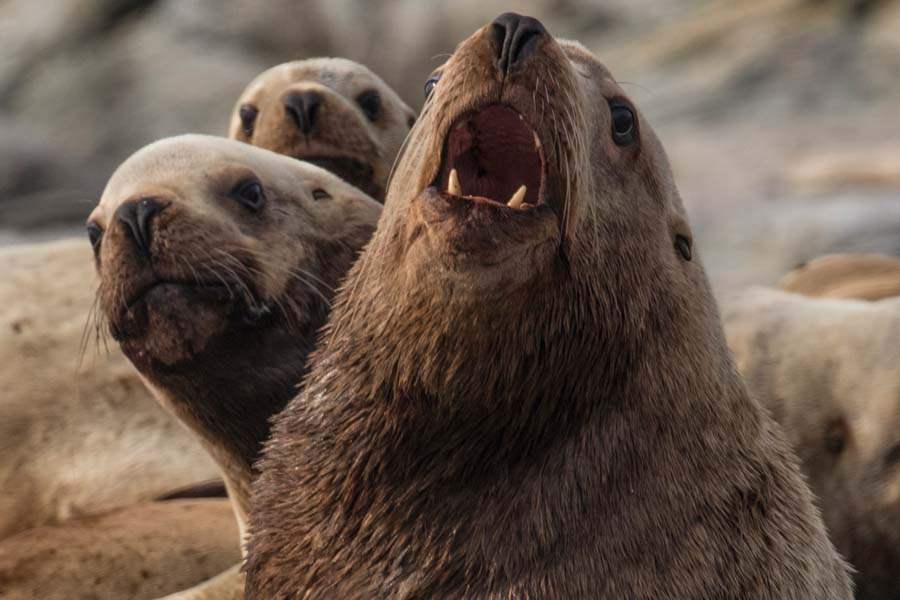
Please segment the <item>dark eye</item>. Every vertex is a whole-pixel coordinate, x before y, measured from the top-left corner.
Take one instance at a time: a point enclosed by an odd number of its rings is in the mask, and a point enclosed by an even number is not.
[[[252,134],[256,118],[258,113],[258,109],[252,105],[246,104],[240,107],[239,112],[242,130],[248,136]]]
[[[379,93],[374,90],[368,90],[362,93],[356,98],[357,102],[370,121],[374,121],[378,117],[381,107],[381,101]]]
[[[95,222],[89,222],[86,227],[89,239],[95,255],[96,256],[99,252],[103,231]]]
[[[678,234],[675,238],[675,247],[678,252],[685,261],[691,261],[692,257],[692,252],[691,241],[685,236]]]
[[[634,142],[636,138],[636,118],[631,108],[620,102],[613,101],[610,105],[612,120],[612,134],[614,142],[618,145],[625,146]]]
[[[425,83],[424,88],[424,93],[426,101],[430,97],[434,89],[440,78],[440,75],[434,75],[428,79]]]
[[[330,199],[331,195],[323,189],[315,189],[312,193],[313,198],[318,201],[321,200]]]
[[[232,196],[244,207],[253,212],[259,212],[263,207],[265,203],[265,195],[261,184],[255,180],[247,180],[235,187]]]

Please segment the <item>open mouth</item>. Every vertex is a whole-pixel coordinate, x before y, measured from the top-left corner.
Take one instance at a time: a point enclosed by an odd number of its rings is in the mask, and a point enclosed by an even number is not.
[[[445,142],[443,162],[435,185],[447,195],[473,201],[505,206],[517,210],[529,210],[544,203],[544,158],[542,145],[536,131],[529,125],[521,114],[507,106],[496,104],[465,115],[454,123]]]

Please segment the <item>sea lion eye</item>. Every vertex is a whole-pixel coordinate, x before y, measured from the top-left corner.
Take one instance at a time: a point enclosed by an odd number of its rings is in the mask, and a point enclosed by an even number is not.
[[[89,239],[95,256],[98,255],[102,238],[103,232],[99,225],[93,222],[89,222],[86,227]]]
[[[685,261],[691,261],[692,257],[692,252],[691,241],[684,235],[679,234],[675,236],[675,247],[678,252]]]
[[[254,106],[249,104],[243,104],[239,110],[239,115],[241,122],[242,131],[248,136],[252,134],[254,127],[256,118],[259,110]]]
[[[636,118],[632,109],[620,101],[611,101],[610,107],[612,118],[612,134],[614,142],[620,146],[625,146],[634,142],[636,138]]]
[[[368,90],[361,93],[356,100],[359,105],[370,121],[375,121],[379,114],[381,106],[381,101],[379,93],[375,90]]]
[[[263,207],[265,203],[265,195],[261,185],[256,179],[250,179],[237,185],[231,195],[244,207],[253,212],[259,212]]]
[[[312,193],[313,198],[318,201],[321,200],[330,199],[331,195],[323,189],[315,189]]]
[[[425,83],[424,88],[424,93],[426,101],[430,97],[434,89],[440,78],[440,75],[434,75],[428,79]]]

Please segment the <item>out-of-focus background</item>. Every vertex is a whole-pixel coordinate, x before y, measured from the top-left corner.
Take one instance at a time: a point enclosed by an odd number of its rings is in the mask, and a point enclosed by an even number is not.
[[[0,0],[0,246],[82,232],[82,224],[115,166],[142,145],[164,136],[186,132],[225,134],[230,110],[243,87],[264,68],[287,60],[322,55],[344,56],[368,64],[417,109],[422,103],[422,82],[457,42],[501,12],[510,9],[540,17],[554,35],[578,39],[604,60],[654,125],[667,148],[711,278],[718,290],[751,283],[771,283],[794,264],[829,251],[864,250],[900,254],[900,2],[892,0],[534,0],[523,1],[459,0],[454,2],[343,0]]]

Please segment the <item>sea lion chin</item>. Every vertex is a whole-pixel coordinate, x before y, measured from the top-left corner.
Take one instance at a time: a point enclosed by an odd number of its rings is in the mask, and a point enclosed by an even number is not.
[[[758,598],[849,599],[852,593],[846,565],[834,551],[783,434],[747,393],[726,349],[720,320],[663,149],[645,120],[605,66],[579,44],[555,40],[536,19],[507,12],[461,43],[425,87],[430,96],[398,159],[378,229],[348,275],[301,392],[277,417],[259,467],[246,565],[248,598]]]
[[[386,181],[395,157],[416,115],[387,84],[363,65],[341,58],[315,58],[285,63],[268,69],[252,81],[241,95],[232,113],[229,137],[314,164],[335,174],[379,201],[383,201]]]

